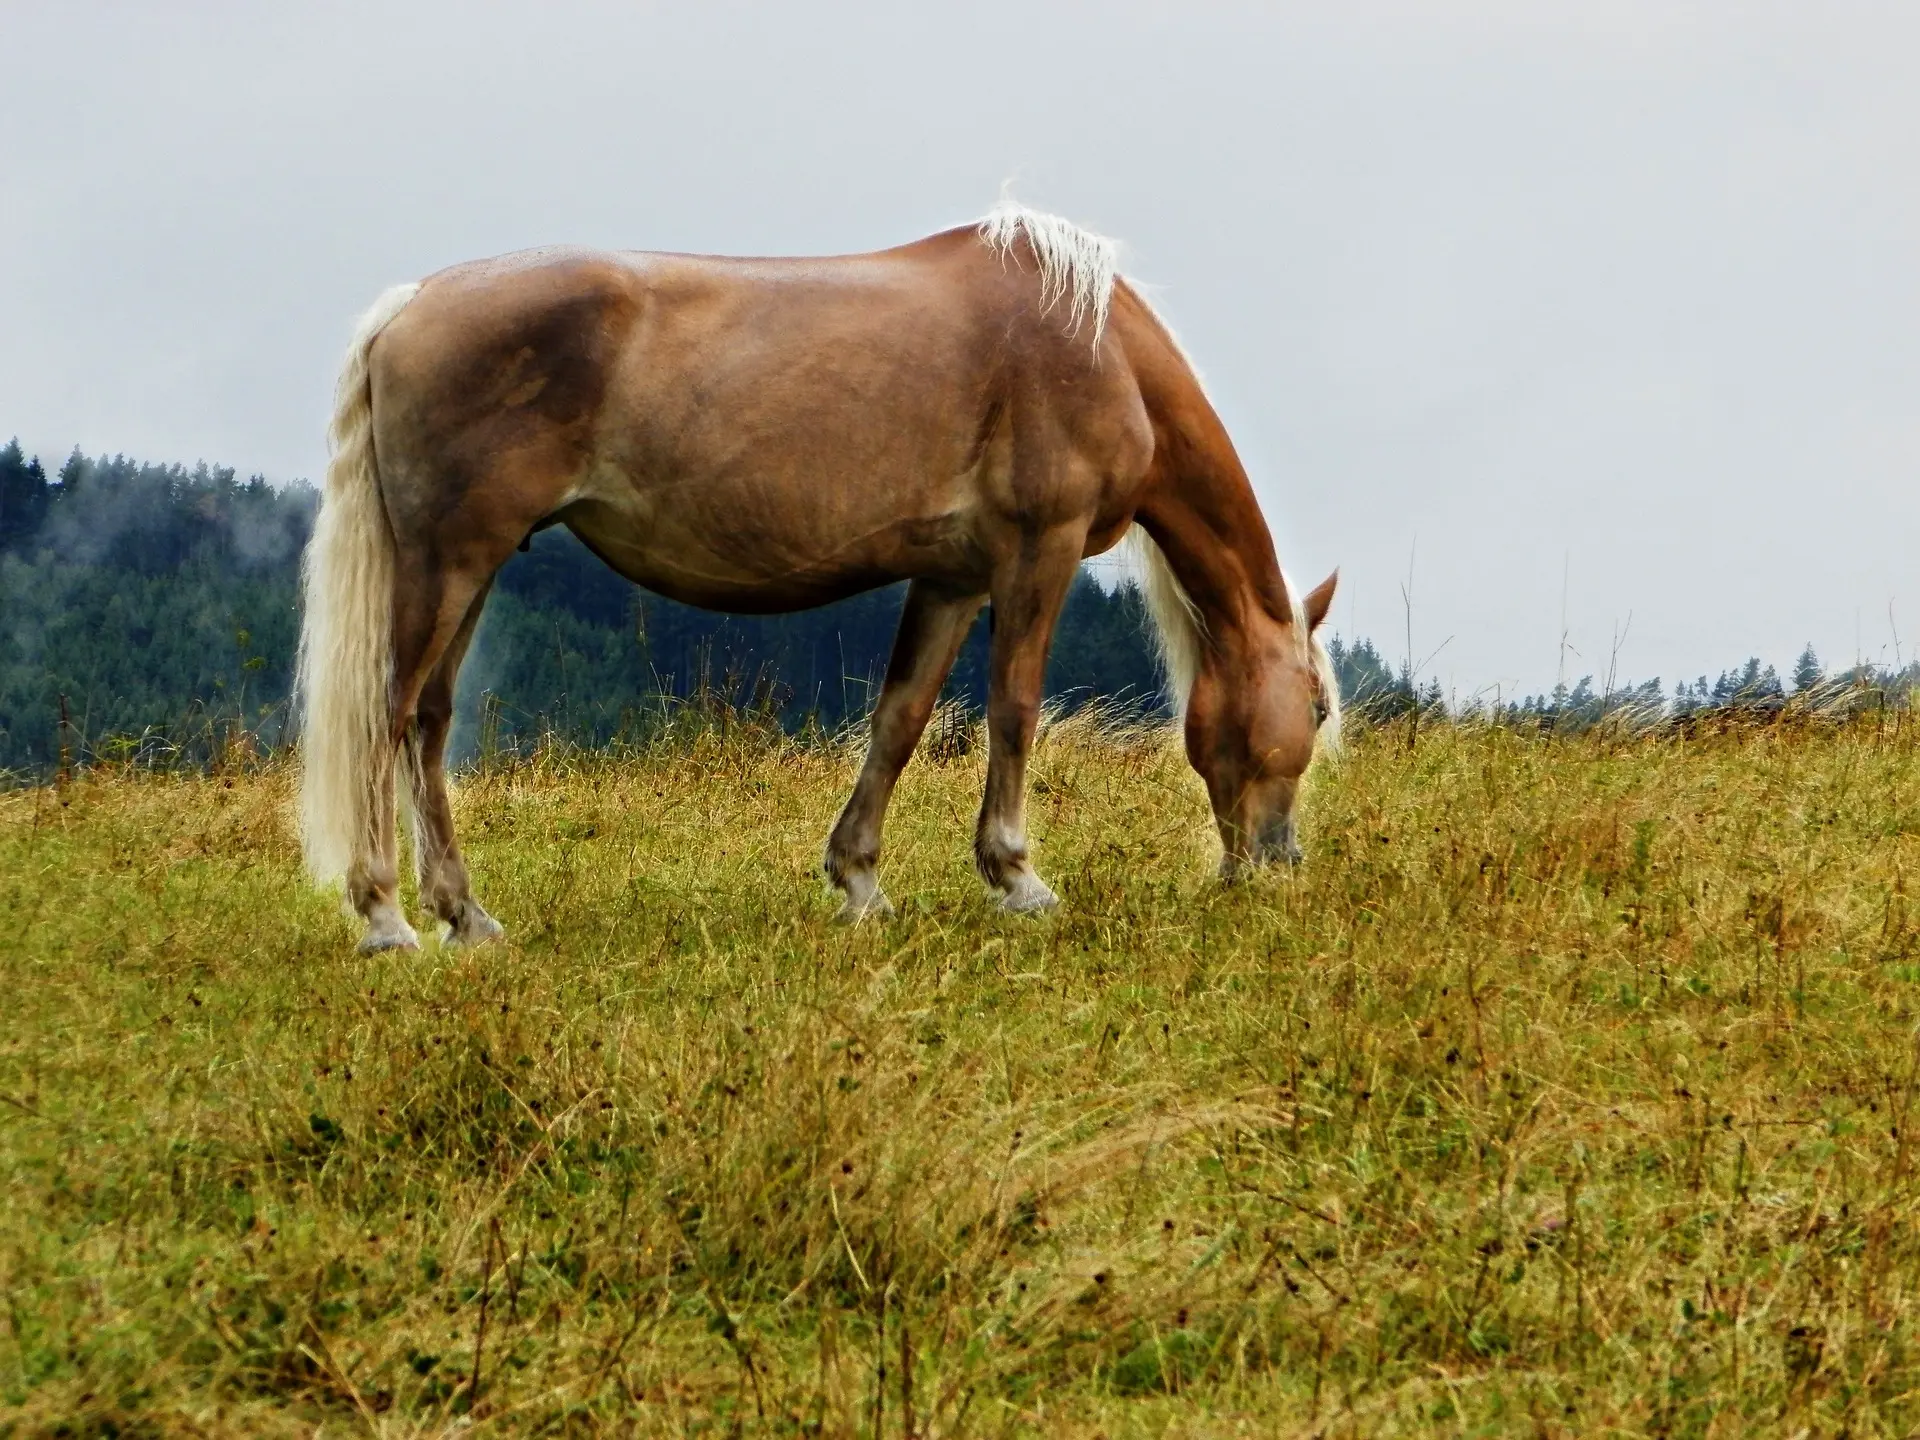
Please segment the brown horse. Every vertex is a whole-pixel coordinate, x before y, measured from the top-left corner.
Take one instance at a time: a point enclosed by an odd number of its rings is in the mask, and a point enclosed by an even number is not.
[[[442,760],[458,671],[496,571],[533,530],[562,522],[616,571],[666,597],[710,608],[764,613],[810,607],[903,578],[911,581],[859,778],[826,846],[825,868],[853,918],[890,910],[875,875],[884,812],[972,620],[991,601],[988,775],[974,843],[979,873],[1012,912],[1058,903],[1030,864],[1024,821],[1025,778],[1052,631],[1079,561],[1136,534],[1171,690],[1183,708],[1187,754],[1206,783],[1225,850],[1223,870],[1299,855],[1292,812],[1322,724],[1337,735],[1337,691],[1315,630],[1329,610],[1335,576],[1302,598],[1288,588],[1247,476],[1190,363],[1151,308],[1115,270],[1113,244],[1057,218],[1004,204],[982,222],[874,254],[820,259],[746,259],[555,249],[460,265],[386,293],[360,323],[338,385],[323,503],[307,557],[299,687],[305,703],[303,817],[308,865],[322,883],[340,879],[369,927],[362,950],[418,944],[397,900],[396,768],[410,783],[421,897],[458,943],[496,938],[502,930],[473,898],[453,831]]]

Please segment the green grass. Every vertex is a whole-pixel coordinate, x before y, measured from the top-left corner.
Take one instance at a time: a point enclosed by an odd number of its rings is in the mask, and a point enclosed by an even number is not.
[[[455,799],[481,895],[514,937],[491,950],[356,958],[353,927],[298,879],[283,769],[192,778],[87,772],[67,786],[0,794],[0,1282],[0,1434],[893,1434],[1910,1434],[1920,1423],[1920,1246],[1911,1140],[1920,980],[1920,774],[1911,733],[1892,718],[1659,739],[1554,741],[1468,726],[1363,732],[1309,795],[1305,868],[1217,888],[1201,787],[1167,746],[1056,729],[1036,760],[1032,818],[1041,868],[1067,902],[1057,918],[1016,923],[991,913],[967,864],[982,759],[915,763],[895,803],[883,871],[899,920],[838,928],[815,861],[854,765],[847,752],[712,734],[616,759],[553,754],[469,777]]]

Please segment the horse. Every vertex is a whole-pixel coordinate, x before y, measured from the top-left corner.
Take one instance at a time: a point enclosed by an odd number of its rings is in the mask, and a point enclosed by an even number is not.
[[[1138,288],[1118,272],[1114,243],[1061,218],[1004,201],[980,221],[877,252],[821,258],[740,258],[553,247],[456,265],[384,293],[357,324],[336,387],[322,502],[303,562],[303,618],[296,679],[302,712],[300,822],[308,869],[366,921],[362,952],[419,945],[398,899],[396,778],[408,783],[420,897],[455,945],[496,940],[504,931],[475,898],[455,836],[443,763],[457,676],[497,570],[536,530],[562,523],[615,571],[655,593],[705,608],[764,614],[812,607],[892,582],[909,582],[861,769],[826,845],[824,868],[851,920],[892,912],[877,875],[884,813],[973,620],[990,603],[987,771],[973,847],[978,873],[1007,912],[1047,911],[1058,899],[1034,868],[1025,832],[1025,781],[1052,632],[1079,563],[1130,538],[1189,760],[1208,790],[1228,877],[1271,861],[1299,862],[1295,805],[1319,737],[1338,738],[1338,687],[1319,635],[1339,572],[1302,596],[1285,579],[1249,479],[1188,357]]]

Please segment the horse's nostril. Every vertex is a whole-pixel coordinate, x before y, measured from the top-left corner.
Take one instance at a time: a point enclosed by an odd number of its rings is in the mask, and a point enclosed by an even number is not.
[[[1291,817],[1269,823],[1264,827],[1256,851],[1258,861],[1263,864],[1281,862],[1290,866],[1299,864],[1302,856]]]

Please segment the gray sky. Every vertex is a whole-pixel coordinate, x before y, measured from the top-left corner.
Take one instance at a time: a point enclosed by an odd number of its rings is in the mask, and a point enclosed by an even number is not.
[[[1405,650],[1401,589],[1412,563],[1413,652],[1457,692],[1550,686],[1558,668],[1564,575],[1570,676],[1605,673],[1618,631],[1621,675],[1672,681],[1758,654],[1784,668],[1809,639],[1831,663],[1911,654],[1920,626],[1920,7],[1906,4],[1606,3],[890,4],[94,4],[0,3],[0,428],[55,462],[73,445],[155,459],[216,460],[278,479],[318,475],[330,379],[351,318],[385,285],[461,259],[549,241],[769,254],[875,249],[981,213],[1011,176],[1021,197],[1115,235],[1196,358],[1257,483],[1289,571],[1307,581],[1343,566],[1336,627]]]

